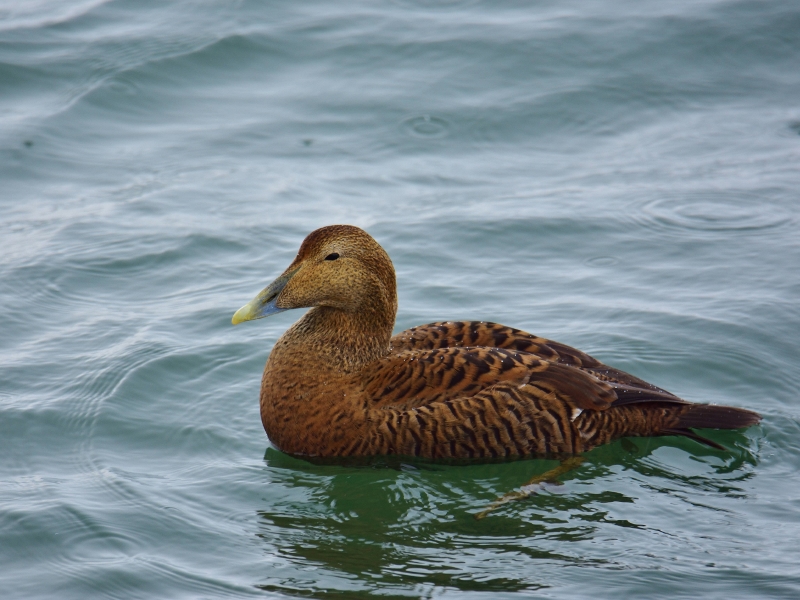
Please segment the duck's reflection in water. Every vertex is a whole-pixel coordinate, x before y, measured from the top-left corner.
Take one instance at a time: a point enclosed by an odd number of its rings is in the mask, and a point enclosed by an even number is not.
[[[715,432],[715,438],[731,450],[723,453],[679,438],[627,438],[585,454],[583,463],[560,476],[564,485],[544,484],[539,492],[521,501],[504,504],[480,521],[474,517],[491,502],[559,464],[557,460],[536,459],[463,465],[435,463],[397,457],[309,462],[268,448],[265,458],[270,480],[269,504],[258,512],[258,537],[265,546],[270,565],[258,587],[266,591],[306,597],[430,597],[446,591],[465,593],[511,593],[569,586],[596,569],[631,569],[662,559],[658,549],[693,543],[680,516],[681,506],[718,506],[724,512],[724,499],[747,497],[746,482],[756,461],[749,438],[742,432]]]

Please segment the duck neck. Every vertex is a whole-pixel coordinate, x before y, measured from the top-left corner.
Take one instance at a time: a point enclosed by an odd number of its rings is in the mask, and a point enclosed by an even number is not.
[[[368,363],[385,355],[389,350],[389,344],[395,317],[396,305],[375,310],[371,306],[355,311],[349,311],[328,307],[313,307],[292,327],[285,333],[281,340],[289,346],[293,346],[317,359],[315,367],[328,367],[338,372],[347,373],[355,372]]]

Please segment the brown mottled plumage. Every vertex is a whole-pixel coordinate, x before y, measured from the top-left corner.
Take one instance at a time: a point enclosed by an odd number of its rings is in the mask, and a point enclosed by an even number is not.
[[[755,412],[730,407],[692,404],[633,376],[603,364],[579,350],[511,328],[488,322],[444,322],[418,326],[391,337],[397,307],[395,273],[387,253],[367,233],[353,226],[338,225],[321,228],[307,235],[294,261],[281,276],[234,316],[233,323],[259,318],[290,308],[313,307],[277,341],[267,362],[261,384],[261,418],[267,434],[275,445],[287,453],[320,456],[410,455],[434,458],[480,458],[535,455],[576,454],[624,436],[684,435],[714,446],[720,446],[693,433],[690,428],[741,428],[760,422]]]

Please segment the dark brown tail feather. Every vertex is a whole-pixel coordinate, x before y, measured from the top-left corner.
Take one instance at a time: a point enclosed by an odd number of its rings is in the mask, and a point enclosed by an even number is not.
[[[695,428],[738,429],[758,424],[761,420],[761,415],[745,409],[716,405],[701,405],[689,405],[686,411],[680,417],[675,429]]]
[[[697,405],[687,405],[685,414],[680,415],[677,426],[660,430],[660,435],[677,435],[689,438],[719,450],[727,450],[723,446],[688,429],[695,428],[737,429],[751,426],[760,422],[761,416],[754,412],[744,409],[715,405]]]

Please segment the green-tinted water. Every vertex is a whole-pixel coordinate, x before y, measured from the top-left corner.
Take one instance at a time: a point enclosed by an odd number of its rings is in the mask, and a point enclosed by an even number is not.
[[[326,3],[75,1],[0,2],[0,453],[0,588],[8,598],[432,597],[439,598],[795,598],[800,596],[800,425],[797,392],[800,382],[800,197],[800,8],[793,2],[348,2]],[[306,232],[337,221],[363,226],[387,249],[397,267],[400,301],[397,329],[440,319],[492,319],[570,344],[691,400],[744,406],[764,413],[764,424],[746,431],[708,433],[732,450],[725,454],[676,438],[626,440],[589,452],[581,467],[527,501],[507,504],[480,522],[472,515],[556,463],[537,460],[465,466],[379,461],[365,466],[311,464],[271,449],[257,414],[260,373],[273,342],[300,314],[293,312],[232,328],[230,315],[289,264]]]

